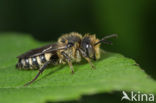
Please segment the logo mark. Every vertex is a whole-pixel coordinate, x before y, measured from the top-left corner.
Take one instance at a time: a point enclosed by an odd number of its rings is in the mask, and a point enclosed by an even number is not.
[[[123,95],[123,98],[122,96],[121,101],[124,99],[126,99],[130,101],[130,99],[125,91],[122,91]]]
[[[139,92],[141,91],[136,92],[138,93],[131,91],[129,96],[125,91],[122,91],[123,97],[122,95],[121,101],[125,100],[132,101],[154,101],[154,97],[155,99],[154,94],[144,94]]]

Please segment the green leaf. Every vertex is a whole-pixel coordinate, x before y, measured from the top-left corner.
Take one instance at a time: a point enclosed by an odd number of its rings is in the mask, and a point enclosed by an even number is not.
[[[97,69],[92,70],[90,66],[87,62],[74,63],[75,74],[72,75],[68,66],[69,65],[64,65],[52,66],[45,70],[39,78],[32,85],[25,87],[22,85],[34,78],[38,71],[34,70],[18,70],[14,67],[17,61],[16,56],[33,48],[39,47],[46,43],[40,43],[34,40],[31,36],[27,35],[23,35],[16,33],[4,33],[0,35],[0,94],[0,103],[43,103],[47,101],[62,101],[79,99],[83,95],[88,95],[100,93],[106,93],[114,91],[139,91],[142,93],[156,93],[156,82],[151,78],[138,66],[134,60],[125,57],[120,54],[107,52],[103,53],[101,59],[95,62],[93,62]]]

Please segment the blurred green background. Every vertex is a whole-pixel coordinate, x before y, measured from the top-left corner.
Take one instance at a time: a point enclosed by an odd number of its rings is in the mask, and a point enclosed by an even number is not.
[[[118,52],[128,57],[135,59],[138,64],[153,78],[156,79],[156,70],[155,66],[156,60],[156,44],[155,40],[156,36],[156,0],[0,0],[0,32],[17,32],[28,33],[32,35],[36,39],[42,41],[56,41],[59,36],[63,33],[66,33],[74,31],[82,33],[95,33],[100,38],[109,34],[116,33],[120,36],[115,40],[113,42],[114,46],[102,45],[106,50],[114,52]]]

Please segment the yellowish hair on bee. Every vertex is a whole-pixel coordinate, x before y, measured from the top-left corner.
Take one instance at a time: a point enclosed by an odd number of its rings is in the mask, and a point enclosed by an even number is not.
[[[36,57],[36,58],[39,65],[42,65],[41,61],[39,56]]]
[[[52,53],[45,53],[44,56],[45,54],[45,58],[48,62],[49,61],[51,56],[52,56]]]
[[[31,58],[27,59],[29,60],[29,65],[32,65],[32,59]]]
[[[65,39],[69,37],[70,36],[76,37],[75,36],[80,38],[81,39],[82,39],[82,35],[80,33],[74,32],[70,32],[72,33],[67,33],[62,35],[58,40],[58,42],[61,42],[62,39]]]
[[[95,49],[95,54],[96,52],[95,56],[96,54],[96,59],[99,59],[100,57],[100,44],[97,44],[94,49]],[[98,39],[95,41],[100,41]]]
[[[76,51],[75,55],[76,54],[75,58],[76,56],[76,62],[80,62],[81,60],[81,56],[79,51]]]
[[[81,56],[79,51],[77,50],[76,49],[76,48],[80,48],[80,44],[79,43],[75,43],[74,47],[73,48],[73,54],[75,58],[76,62],[80,62],[81,60]]]
[[[25,60],[23,59],[22,58],[21,62],[23,65],[24,67],[25,65]]]

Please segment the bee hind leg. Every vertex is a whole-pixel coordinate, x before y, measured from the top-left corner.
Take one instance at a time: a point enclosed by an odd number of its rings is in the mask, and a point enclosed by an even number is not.
[[[40,68],[38,74],[33,78],[35,79],[33,79],[27,83],[23,85],[26,86],[32,84],[39,76],[45,69],[48,65],[50,62],[49,61],[47,62]]]
[[[74,69],[70,58],[65,52],[61,52],[61,53],[65,58],[68,63],[69,66],[71,70],[72,74],[74,74]]]

